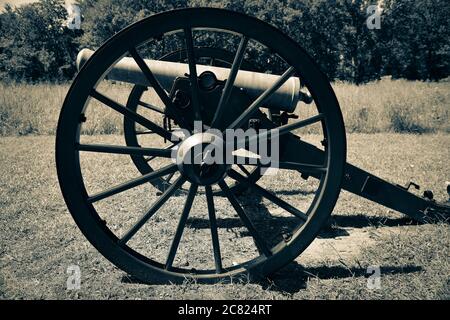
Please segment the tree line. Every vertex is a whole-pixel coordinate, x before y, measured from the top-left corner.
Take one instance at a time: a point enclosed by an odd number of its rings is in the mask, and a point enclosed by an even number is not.
[[[0,79],[4,81],[66,81],[74,77],[76,53],[83,47],[97,48],[104,41],[129,24],[151,14],[176,8],[204,6],[213,6],[245,13],[263,20],[281,29],[299,43],[314,59],[330,79],[348,81],[359,84],[378,79],[386,75],[414,80],[438,80],[450,76],[450,2],[446,0],[384,0],[379,2],[379,28],[368,28],[367,21],[375,16],[366,9],[377,2],[366,0],[216,0],[78,0],[82,16],[80,29],[70,29],[67,25],[67,11],[62,0],[41,0],[34,3],[18,7],[6,6],[0,14]],[[255,65],[264,66],[268,58],[263,54],[253,56]],[[271,71],[278,72],[276,63]]]

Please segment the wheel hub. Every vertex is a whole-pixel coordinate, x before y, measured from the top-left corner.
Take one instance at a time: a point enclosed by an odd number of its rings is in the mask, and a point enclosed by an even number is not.
[[[176,158],[176,162],[181,173],[191,182],[202,185],[210,185],[215,183],[224,178],[229,167],[225,162],[224,152],[225,148],[223,139],[218,135],[212,133],[207,132],[203,133],[197,133],[189,137],[183,141],[177,151]]]

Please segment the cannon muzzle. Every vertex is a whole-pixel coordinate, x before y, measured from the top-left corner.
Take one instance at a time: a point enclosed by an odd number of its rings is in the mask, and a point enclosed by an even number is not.
[[[290,112],[294,111],[299,100],[300,88],[300,80],[296,77],[291,77],[273,94],[265,104],[267,108]],[[234,86],[240,88],[244,89],[251,98],[255,99],[274,84],[279,79],[278,75],[269,74],[240,70],[235,80]],[[165,90],[170,91],[175,79],[179,77],[184,77],[189,71],[188,64],[155,60],[144,60],[150,69]],[[107,79],[146,86],[151,86],[133,58],[124,57],[116,63],[107,75]],[[197,65],[197,74],[201,74],[206,71],[213,72],[218,80],[223,81],[227,79],[230,70],[226,68],[203,65]],[[82,49],[77,56],[77,67],[78,71],[92,55],[94,51],[87,49]]]

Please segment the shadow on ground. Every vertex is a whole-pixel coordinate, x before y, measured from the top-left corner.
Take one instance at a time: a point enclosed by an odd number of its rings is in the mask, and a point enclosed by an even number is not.
[[[279,292],[292,294],[306,288],[308,279],[319,279],[323,280],[330,279],[337,279],[361,277],[368,277],[373,273],[368,273],[366,268],[359,267],[333,266],[327,266],[305,267],[294,261],[270,277],[270,279],[258,282],[265,289]],[[423,271],[422,266],[410,265],[405,266],[381,266],[380,269],[382,275],[405,274]]]
[[[261,286],[265,290],[273,291],[283,293],[293,294],[299,291],[307,288],[308,279],[319,279],[323,280],[330,279],[338,279],[364,277],[368,277],[373,273],[368,273],[366,268],[358,267],[334,266],[327,266],[305,267],[294,261],[273,275],[266,279],[257,279],[250,282]],[[410,265],[404,266],[380,266],[380,272],[384,275],[406,274],[424,271],[422,266]],[[121,280],[122,283],[135,284],[162,285],[166,285],[169,283],[161,279],[156,279],[153,281],[145,283],[134,277],[129,275],[124,275]],[[240,280],[233,279],[233,284]],[[224,279],[221,283],[228,283]],[[248,281],[243,280],[243,283],[247,283]]]
[[[344,228],[387,227],[393,227],[415,225],[421,224],[407,217],[397,218],[393,218],[370,216],[361,214],[351,215],[342,215],[336,214],[331,217],[328,223],[321,232],[318,237],[327,239],[342,236],[349,236],[348,232]],[[261,212],[261,209],[258,214],[259,217],[253,220],[257,226],[261,224],[263,228],[269,219],[270,220],[270,224],[275,230],[284,227],[292,230],[299,224],[299,219],[295,217],[279,217],[271,216],[267,211]],[[217,218],[217,224],[218,228],[237,228],[242,226],[241,220],[237,217],[235,218]],[[187,223],[187,226],[194,229],[208,229],[210,228],[208,219],[200,218],[190,218]],[[245,231],[242,236],[248,235]]]
[[[393,227],[411,225],[418,225],[419,223],[407,217],[396,218],[392,218],[372,216],[368,216],[363,214],[343,215],[336,214],[331,217],[331,224],[341,227],[361,228],[370,227]]]
[[[308,279],[336,279],[362,277],[371,276],[364,267],[349,267],[345,265],[321,266],[303,266],[294,261],[285,267],[266,279],[257,279],[249,281],[261,286],[265,290],[293,294],[307,287]],[[242,206],[262,236],[269,244],[274,245],[280,241],[279,237],[274,237],[275,230],[282,232],[286,230],[292,231],[302,223],[297,217],[282,217],[272,215],[269,211],[261,202],[261,197],[250,192],[244,197],[239,197]],[[417,225],[418,223],[406,217],[396,218],[369,216],[362,214],[333,214],[317,238],[330,239],[350,235],[346,228],[393,227],[411,225]],[[408,265],[406,266],[381,266],[381,274],[405,274],[423,271],[422,266]],[[239,228],[243,226],[241,221],[237,216],[233,218],[217,218],[217,227],[226,229]],[[189,218],[186,227],[196,229],[210,229],[209,219],[203,218]],[[122,283],[135,283],[142,284],[143,282],[130,275],[122,276]],[[154,285],[168,285],[167,281],[159,277],[147,284]],[[240,237],[252,237],[247,231],[240,231]],[[245,278],[242,283],[246,283],[250,280]],[[233,279],[234,284],[241,279]],[[220,283],[225,283],[228,281],[223,279]],[[172,283],[184,283],[181,281]]]

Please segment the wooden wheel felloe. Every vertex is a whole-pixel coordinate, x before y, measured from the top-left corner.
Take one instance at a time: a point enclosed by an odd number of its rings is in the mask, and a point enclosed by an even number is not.
[[[60,115],[56,141],[56,156],[58,176],[64,198],[75,221],[88,240],[108,259],[120,268],[143,281],[182,280],[188,277],[209,281],[245,274],[264,276],[277,270],[294,259],[311,243],[330,214],[339,194],[345,159],[345,131],[338,103],[328,81],[308,55],[292,40],[271,26],[254,18],[224,10],[199,8],[176,10],[151,16],[128,27],[106,42],[83,66],[69,90]],[[195,120],[201,120],[208,128],[225,129],[245,129],[252,123],[258,123],[258,129],[278,128],[280,153],[278,164],[281,173],[265,180],[252,179],[247,165],[242,166],[215,164],[188,164],[184,159],[185,153],[199,147],[201,151],[213,141],[225,145],[231,142],[208,136],[206,132],[193,132]],[[160,102],[163,115],[172,119],[178,127],[189,132],[191,136],[175,136],[155,118],[147,116],[113,98],[102,85],[114,65],[124,57],[134,60]],[[147,145],[128,141],[121,145],[117,143],[93,143],[98,138],[81,135],[86,116],[93,103],[123,116],[125,123],[142,126],[153,133],[148,135],[150,142],[167,140],[167,145]],[[284,73],[256,99],[234,85],[249,47],[253,50],[264,48],[277,55],[286,68]],[[314,99],[315,110],[308,116],[281,126],[264,112],[271,97],[290,77],[299,77]],[[189,72],[175,79],[171,89],[163,88],[143,57],[149,45],[175,34],[180,40]],[[196,35],[214,34],[232,37],[230,52],[235,52],[226,79],[210,87],[211,74],[196,74],[201,62],[196,59]],[[314,190],[309,190],[308,206],[302,209],[275,188],[269,188],[278,180],[282,186],[299,188],[291,183],[300,175],[314,179]],[[300,140],[295,132],[315,124],[321,131],[323,158],[312,159],[307,153],[294,152]],[[129,171],[124,159],[131,160],[127,155],[135,158],[152,157],[156,159],[150,170],[132,171],[140,175],[119,183]],[[155,188],[149,183],[176,173],[161,195],[155,196]],[[189,113],[175,104],[176,89],[188,95]],[[251,190],[240,198],[232,187],[233,182]],[[99,180],[104,182],[104,189],[93,192],[91,186]],[[277,217],[264,207],[279,208],[282,215]],[[262,163],[256,163],[250,169],[259,174]],[[134,88],[130,98],[143,95]],[[136,209],[138,205],[145,207],[140,214]]]

